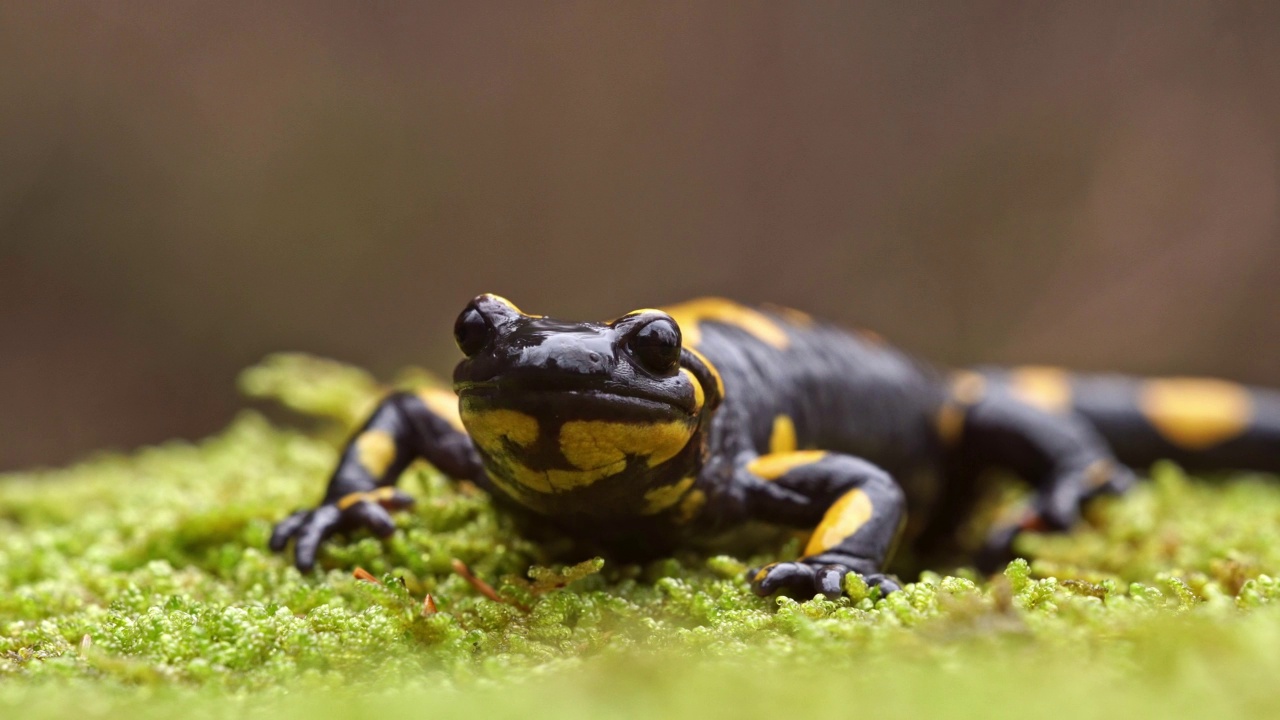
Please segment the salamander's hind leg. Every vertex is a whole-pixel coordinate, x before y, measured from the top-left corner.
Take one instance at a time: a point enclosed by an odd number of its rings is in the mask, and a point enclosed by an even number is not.
[[[1067,409],[1057,412],[1033,406],[1000,387],[988,391],[980,377],[965,375],[957,382],[952,401],[941,409],[938,420],[944,442],[949,442],[956,470],[955,483],[993,466],[1009,470],[1031,485],[1034,498],[1021,517],[993,529],[975,562],[983,572],[993,572],[1013,558],[1013,541],[1023,531],[1066,531],[1078,521],[1082,504],[1100,494],[1124,492],[1134,481],[1133,473],[1117,462],[1105,442],[1085,420]]]
[[[905,516],[904,493],[887,473],[868,462],[852,456],[818,451],[800,451],[765,455],[751,461],[740,470],[742,483],[748,488],[748,505],[753,519],[795,528],[814,529],[800,559],[770,564],[752,573],[752,589],[764,596],[785,589],[805,598],[817,593],[833,598],[841,596],[844,576],[852,572],[860,574],[869,585],[887,593],[900,589],[897,581],[882,572],[896,544]]]

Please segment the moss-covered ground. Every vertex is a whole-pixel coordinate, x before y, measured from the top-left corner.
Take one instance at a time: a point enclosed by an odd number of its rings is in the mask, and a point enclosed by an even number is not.
[[[1167,465],[1127,497],[1092,508],[1089,524],[1067,536],[1026,538],[1020,548],[1029,558],[994,579],[926,574],[903,592],[878,600],[853,583],[841,601],[755,598],[743,582],[743,568],[764,558],[691,555],[640,566],[599,565],[536,569],[540,549],[517,536],[477,490],[449,485],[425,466],[412,469],[401,485],[420,498],[416,509],[399,517],[400,531],[386,543],[368,537],[329,546],[321,571],[304,576],[264,548],[272,522],[289,509],[313,503],[337,454],[336,442],[380,391],[358,370],[286,355],[246,373],[245,391],[323,421],[306,433],[248,411],[217,437],[93,459],[75,467],[0,476],[0,717],[494,717],[786,717],[790,716],[1125,717],[1213,712],[1273,715],[1280,701],[1280,482],[1264,477],[1191,478]],[[496,587],[502,601],[488,599],[453,569],[455,558]],[[380,582],[352,577],[359,566]],[[439,612],[423,614],[428,592]]]

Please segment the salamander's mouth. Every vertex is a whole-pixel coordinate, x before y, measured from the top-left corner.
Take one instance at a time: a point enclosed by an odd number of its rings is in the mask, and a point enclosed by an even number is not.
[[[456,383],[455,388],[464,407],[492,409],[503,408],[523,411],[538,417],[607,419],[630,421],[688,419],[693,413],[692,408],[678,400],[628,388],[539,387],[529,382],[494,381]]]

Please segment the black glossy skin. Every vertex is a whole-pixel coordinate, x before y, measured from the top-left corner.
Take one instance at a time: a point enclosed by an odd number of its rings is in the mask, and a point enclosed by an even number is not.
[[[581,549],[627,559],[652,557],[756,523],[816,531],[802,557],[768,565],[751,576],[756,592],[840,595],[844,576],[854,571],[887,593],[898,586],[883,570],[905,529],[917,544],[944,548],[974,502],[978,475],[992,466],[1011,470],[1031,484],[1036,496],[1025,516],[995,530],[977,560],[989,570],[1008,558],[1015,534],[1026,529],[1066,529],[1076,521],[1081,504],[1097,494],[1126,489],[1133,477],[1112,455],[1138,465],[1166,455],[1221,467],[1280,469],[1280,395],[1250,388],[1251,420],[1212,447],[1185,448],[1163,439],[1131,396],[1142,381],[1116,378],[1068,378],[1049,407],[1009,371],[945,374],[912,359],[870,335],[842,331],[785,308],[746,308],[715,299],[629,314],[609,323],[567,322],[525,314],[498,296],[481,295],[460,314],[454,333],[466,357],[454,371],[463,427],[418,395],[400,392],[386,399],[349,445],[318,508],[296,512],[277,526],[270,545],[280,551],[294,538],[297,567],[311,569],[321,542],[337,532],[366,528],[384,537],[395,530],[388,513],[412,502],[392,486],[412,460],[423,458],[451,477],[473,481],[534,526],[549,526],[576,538]]]

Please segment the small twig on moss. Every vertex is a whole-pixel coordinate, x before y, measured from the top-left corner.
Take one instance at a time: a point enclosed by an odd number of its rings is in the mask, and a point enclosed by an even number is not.
[[[474,575],[466,564],[459,559],[455,558],[450,562],[453,570],[476,589],[480,593],[487,598],[496,602],[512,605],[525,612],[529,612],[530,609],[522,604],[502,596],[488,583]]]
[[[383,584],[378,579],[366,570],[358,566],[353,572],[353,577],[358,580],[364,581],[379,585]]]

